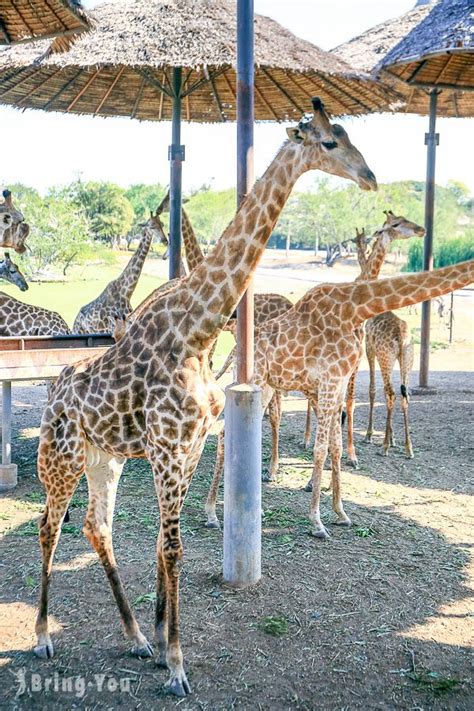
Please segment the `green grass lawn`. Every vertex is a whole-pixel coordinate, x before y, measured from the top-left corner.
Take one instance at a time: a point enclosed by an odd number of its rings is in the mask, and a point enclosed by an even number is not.
[[[86,269],[82,268],[73,272],[70,280],[62,282],[29,282],[29,291],[21,292],[15,286],[2,282],[0,288],[4,292],[24,302],[56,311],[62,315],[71,327],[80,308],[94,299],[100,294],[107,284],[118,276],[123,269],[123,265],[95,264]],[[142,274],[132,298],[132,304],[134,308],[140,303],[155,289],[164,283],[163,279]],[[213,361],[214,368],[218,370],[235,341],[230,333],[225,333],[220,336]]]

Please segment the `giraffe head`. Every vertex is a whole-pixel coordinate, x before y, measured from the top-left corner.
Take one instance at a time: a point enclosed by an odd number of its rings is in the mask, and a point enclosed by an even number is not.
[[[140,225],[144,233],[147,231],[152,233],[152,240],[155,239],[167,247],[162,259],[168,258],[168,240],[165,233],[163,225],[160,218],[160,207],[158,207],[155,214],[150,210],[150,218],[144,223]]]
[[[402,216],[397,216],[390,210],[384,212],[386,219],[382,229],[390,232],[394,235],[396,239],[408,239],[415,236],[422,237],[425,235],[425,229],[421,226],[409,220]]]
[[[5,280],[17,286],[22,291],[28,290],[28,285],[23,275],[16,264],[11,261],[9,253],[5,253],[4,259],[0,261],[0,278]]]
[[[5,189],[2,192],[3,201],[0,205],[0,247],[12,248],[18,253],[24,253],[26,250],[24,243],[29,233],[29,225],[24,222],[24,216],[13,204],[11,191]]]
[[[345,129],[338,124],[331,123],[324,109],[324,105],[319,98],[312,98],[314,114],[304,116],[296,127],[288,128],[287,133],[291,142],[301,145],[301,159],[307,170],[322,168],[326,172],[355,181],[363,190],[377,190],[377,182],[375,176],[366,163],[361,153],[352,144]]]

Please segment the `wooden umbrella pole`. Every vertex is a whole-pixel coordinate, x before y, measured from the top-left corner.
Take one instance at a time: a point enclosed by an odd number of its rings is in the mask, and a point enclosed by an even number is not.
[[[181,109],[182,71],[180,67],[174,67],[172,77],[173,94],[172,101],[172,142],[169,148],[170,174],[170,241],[169,264],[169,279],[180,277],[181,247],[181,216],[182,194],[182,163],[185,157],[184,147],[181,143]]]
[[[439,143],[439,136],[436,132],[437,99],[439,91],[433,89],[430,93],[429,131],[425,136],[425,143],[427,147],[427,165],[425,207],[425,229],[423,267],[425,271],[433,269],[433,241],[435,186],[435,172],[436,148]],[[430,318],[431,301],[427,301],[422,304],[421,332],[420,339],[420,360],[419,383],[420,388],[428,388],[429,364]]]

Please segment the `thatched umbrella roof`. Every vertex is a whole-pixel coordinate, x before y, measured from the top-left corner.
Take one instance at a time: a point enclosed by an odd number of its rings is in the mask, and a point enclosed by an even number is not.
[[[0,0],[0,45],[8,45],[20,43],[40,38],[57,38],[54,43],[53,51],[64,50],[69,46],[69,38],[88,29],[90,24],[79,0]]]
[[[380,62],[378,69],[385,71],[415,87],[430,88],[438,88],[446,90],[474,89],[474,0],[443,0],[433,7],[432,11],[403,38]],[[474,109],[474,95],[462,97],[460,105],[470,99],[471,116]]]
[[[369,29],[345,43],[334,48],[331,52],[339,58],[358,70],[370,73],[388,53],[397,44],[428,15],[432,8],[431,4],[417,7],[401,16],[386,21]]]
[[[44,56],[47,43],[12,48],[0,54],[0,102],[18,106],[73,113],[107,116],[127,116],[145,120],[166,120],[171,118],[172,94],[171,72],[174,67],[183,67],[183,119],[204,122],[236,120],[236,21],[235,2],[230,0],[127,0],[96,7],[90,14],[94,23],[94,30],[79,37],[67,53]],[[310,97],[317,95],[322,98],[329,113],[334,115],[359,114],[388,109],[397,96],[353,70],[340,59],[295,36],[272,19],[256,15],[255,20],[255,112],[257,120],[289,120],[305,112]]]

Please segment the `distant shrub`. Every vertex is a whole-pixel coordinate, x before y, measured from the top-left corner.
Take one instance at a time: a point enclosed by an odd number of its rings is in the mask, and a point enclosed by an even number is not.
[[[446,266],[474,258],[474,235],[466,236],[444,241],[434,247],[434,267],[440,267]],[[420,239],[411,243],[409,250],[407,263],[403,270],[412,272],[421,271],[423,268],[423,244]]]

